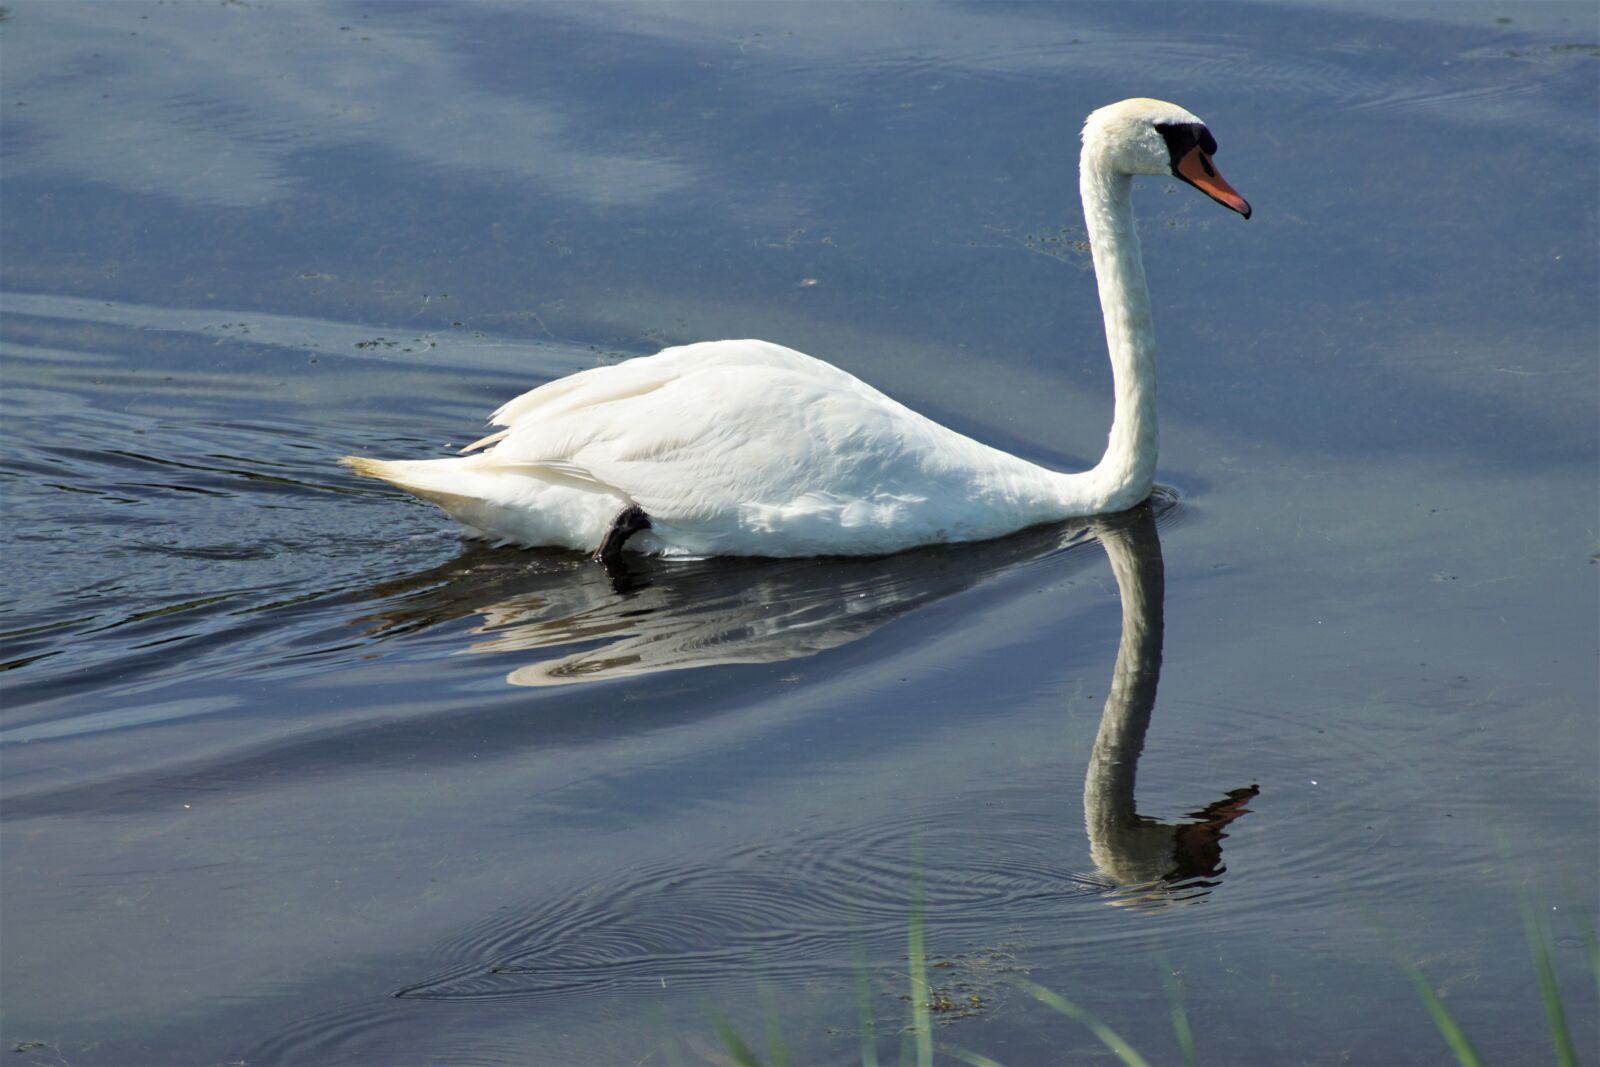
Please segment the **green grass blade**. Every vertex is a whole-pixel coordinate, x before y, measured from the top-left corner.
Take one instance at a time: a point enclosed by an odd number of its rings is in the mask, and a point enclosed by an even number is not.
[[[1567,1025],[1559,988],[1550,953],[1551,936],[1546,921],[1527,897],[1523,895],[1521,903],[1525,930],[1546,1011],[1557,1063],[1561,1067],[1576,1067],[1577,1059]]]
[[[943,1051],[956,1058],[975,1067],[1004,1067],[999,1062],[989,1057],[954,1046],[946,1044],[941,1046]]]
[[[927,978],[924,936],[923,891],[920,873],[913,878],[908,926],[908,948],[911,1008],[911,1023],[915,1039],[916,1059],[917,1067],[932,1067],[932,1037],[929,1010],[929,991]]]
[[[1128,1067],[1149,1067],[1148,1063],[1118,1034],[1092,1013],[1051,990],[1026,979],[1013,979],[1018,986],[1048,1006],[1085,1026]]]
[[[865,949],[858,936],[852,938],[852,951],[856,980],[858,1026],[860,1031],[862,1067],[878,1067],[876,1047],[875,1019],[873,1014],[871,983],[868,960]]]
[[[1596,981],[1596,992],[1600,995],[1600,942],[1592,930],[1584,936],[1584,944],[1587,956]]]
[[[1172,967],[1164,960],[1159,960],[1162,972],[1163,982],[1169,1005],[1174,1034],[1186,1067],[1194,1067],[1197,1063],[1197,1055],[1192,1031],[1183,1002],[1183,987]]]
[[[719,1013],[713,1017],[713,1024],[719,1038],[738,1067],[760,1067],[760,1061],[751,1048],[744,1041],[724,1016]]]
[[[1413,963],[1405,962],[1403,966],[1430,1016],[1443,1037],[1452,1050],[1460,1067],[1483,1067],[1483,1061],[1466,1035],[1420,970]]]
[[[762,1003],[769,1058],[773,1067],[788,1067],[789,1059],[775,1000],[771,989],[763,982],[759,987],[759,993]]]

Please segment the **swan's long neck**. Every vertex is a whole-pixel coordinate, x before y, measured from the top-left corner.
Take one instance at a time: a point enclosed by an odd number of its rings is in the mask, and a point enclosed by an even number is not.
[[[1107,450],[1093,470],[1076,477],[1078,492],[1088,491],[1097,512],[1122,511],[1146,499],[1152,489],[1158,449],[1154,334],[1150,303],[1131,202],[1131,176],[1113,167],[1094,146],[1086,144],[1080,162],[1080,188],[1097,280],[1114,382],[1114,412]]]

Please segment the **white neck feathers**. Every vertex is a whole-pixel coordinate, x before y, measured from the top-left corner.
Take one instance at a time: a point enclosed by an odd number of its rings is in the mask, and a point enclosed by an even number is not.
[[[1144,500],[1152,489],[1158,449],[1154,332],[1149,297],[1131,203],[1131,176],[1114,166],[1098,141],[1085,144],[1080,163],[1080,190],[1092,252],[1114,381],[1114,415],[1107,448],[1100,462],[1087,473],[1071,476],[1070,494],[1094,513],[1121,511]]]

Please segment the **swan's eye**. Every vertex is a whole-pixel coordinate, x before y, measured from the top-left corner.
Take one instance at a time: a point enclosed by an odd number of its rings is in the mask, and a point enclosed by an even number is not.
[[[1198,129],[1198,135],[1200,147],[1208,156],[1215,155],[1218,149],[1217,143],[1208,129],[1201,125]]]

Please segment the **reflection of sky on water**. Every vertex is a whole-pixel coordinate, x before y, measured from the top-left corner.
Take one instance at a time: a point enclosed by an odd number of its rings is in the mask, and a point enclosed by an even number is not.
[[[8,52],[7,95],[34,110],[7,113],[11,174],[57,173],[219,207],[253,207],[293,195],[298,184],[320,176],[310,152],[337,149],[359,152],[367,169],[427,166],[437,181],[517,178],[549,194],[597,206],[641,205],[718,179],[725,103],[697,114],[690,137],[659,135],[685,126],[676,100],[754,94],[763,108],[792,113],[801,106],[913,108],[876,95],[905,81],[932,93],[945,87],[929,78],[1100,78],[1108,100],[1135,76],[1144,94],[1188,95],[1241,84],[1317,113],[1366,110],[1467,125],[1535,126],[1566,141],[1586,138],[1561,95],[1549,93],[1548,64],[1590,58],[1558,44],[1487,45],[1461,53],[1442,26],[1428,20],[1438,46],[1417,48],[1412,79],[1396,91],[1380,31],[1409,17],[1403,8],[1371,12],[1365,26],[1324,42],[1317,58],[1264,51],[1236,36],[1238,18],[1261,29],[1294,24],[1304,13],[1266,8],[1235,11],[1227,21],[1168,5],[1148,9],[1159,24],[1130,32],[1127,17],[1079,4],[1005,10],[923,4],[914,19],[887,5],[775,4],[733,11],[711,4],[476,5],[467,11],[387,11],[380,5],[73,3],[21,6]],[[576,80],[550,60],[583,37],[605,42]],[[620,114],[605,106],[607,94],[650,93]],[[1551,9],[1533,8],[1542,33],[1561,34]],[[1066,116],[1059,131],[1070,136],[1076,116]],[[1481,66],[1498,68],[1488,88]]]
[[[296,183],[317,177],[305,154],[335,148],[361,152],[368,168],[423,166],[436,169],[435,181],[459,180],[470,174],[523,180],[562,197],[599,205],[645,202],[691,183],[694,172],[665,155],[653,157],[628,144],[612,151],[578,145],[598,132],[570,107],[477,87],[471,57],[453,50],[441,35],[378,27],[359,11],[317,4],[198,4],[163,7],[130,3],[74,3],[25,7],[25,38],[7,55],[10,96],[43,95],[37,121],[13,121],[27,146],[19,173],[65,173],[151,195],[164,195],[220,207],[255,207],[294,194]],[[129,45],[129,35],[154,38],[145,45]],[[72,22],[52,33],[50,21]]]

